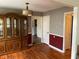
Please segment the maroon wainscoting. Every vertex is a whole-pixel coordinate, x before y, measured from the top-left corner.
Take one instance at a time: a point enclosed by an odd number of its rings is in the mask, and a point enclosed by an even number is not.
[[[32,42],[32,34],[28,34],[28,44],[31,44]]]
[[[49,44],[57,48],[62,50],[63,48],[63,37],[58,36],[50,34],[49,37],[50,37],[49,42]]]

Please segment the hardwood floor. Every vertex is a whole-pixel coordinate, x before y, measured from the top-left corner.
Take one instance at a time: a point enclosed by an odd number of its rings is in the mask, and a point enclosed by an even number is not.
[[[33,46],[25,50],[14,53],[0,56],[0,59],[70,59],[70,51],[68,51],[64,54],[58,52],[50,48],[48,45],[44,44],[36,44],[38,45],[33,45]]]

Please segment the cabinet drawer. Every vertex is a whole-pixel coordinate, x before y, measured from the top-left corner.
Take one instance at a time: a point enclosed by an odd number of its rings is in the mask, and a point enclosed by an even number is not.
[[[16,51],[16,50],[20,49],[20,41],[16,40],[9,40],[11,41],[6,41],[6,51],[8,52],[12,51]]]
[[[0,44],[0,54],[5,52],[5,42],[1,41]]]
[[[22,44],[22,48],[27,48],[28,45],[27,40],[28,39],[23,39]]]

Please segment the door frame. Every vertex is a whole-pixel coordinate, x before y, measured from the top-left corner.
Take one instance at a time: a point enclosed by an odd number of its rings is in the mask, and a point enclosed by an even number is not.
[[[65,28],[66,30],[65,26],[66,22],[65,23],[66,18],[66,14],[71,14],[71,12],[73,16],[73,11],[68,11],[70,12],[65,12],[64,15],[64,21],[63,32],[63,52],[65,52],[65,43],[66,45],[65,40]],[[73,23],[73,20],[72,21]],[[73,32],[73,31],[72,30],[72,32]]]

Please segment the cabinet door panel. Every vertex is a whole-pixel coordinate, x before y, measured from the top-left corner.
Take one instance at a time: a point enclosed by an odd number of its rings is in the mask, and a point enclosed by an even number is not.
[[[63,38],[55,35],[50,35],[50,45],[51,45],[57,48],[62,50],[63,48]]]
[[[31,34],[31,17],[28,17],[28,24],[27,22],[28,26],[28,33]]]
[[[6,26],[7,32],[6,30],[7,34],[6,34],[8,38],[11,38],[12,36],[12,30],[13,32],[12,27],[12,19],[9,17],[7,17],[6,20]]]
[[[14,47],[13,45],[14,50],[20,50],[21,46],[20,44],[21,44],[19,40],[15,40],[17,41],[14,41]]]
[[[57,48],[61,49],[62,51],[63,47],[63,38],[62,37],[58,37],[57,35],[56,39],[57,41],[56,42]]]
[[[0,45],[0,54],[4,52],[5,52],[5,42],[2,42],[1,40]]]
[[[56,40],[54,35],[50,35],[50,43],[52,46],[56,46]]]
[[[23,18],[20,23],[21,23],[21,29],[20,27],[21,31],[22,35],[21,33],[22,37],[23,37],[27,36],[28,32],[28,27],[26,26],[28,26],[27,22],[27,18]]]
[[[31,44],[32,42],[32,35],[30,34],[28,34],[28,44]]]
[[[0,18],[0,38],[3,38],[4,36],[4,22],[3,18]]]
[[[19,18],[14,18],[13,21],[13,36],[15,37],[19,37],[20,35],[20,22]]]
[[[13,47],[13,41],[12,40],[10,41],[6,41],[6,51],[8,52],[14,50]]]
[[[24,40],[23,38],[22,44],[22,48],[27,48],[28,44],[27,42],[28,40],[27,39],[29,38],[25,38]]]
[[[7,52],[11,51],[15,51],[19,49],[20,49],[20,43],[21,45],[20,41],[16,40],[9,40],[11,41],[7,41],[6,43],[6,47],[7,51],[6,49]]]
[[[23,30],[24,36],[27,36],[28,32],[27,27],[28,26],[27,21],[28,20],[24,19],[23,24]]]
[[[28,27],[26,26],[28,26],[27,22],[28,24],[27,17],[23,17],[21,21],[21,30],[22,42],[22,48],[26,48],[28,44],[27,43],[28,39],[27,41],[28,37],[27,38],[28,35]]]

